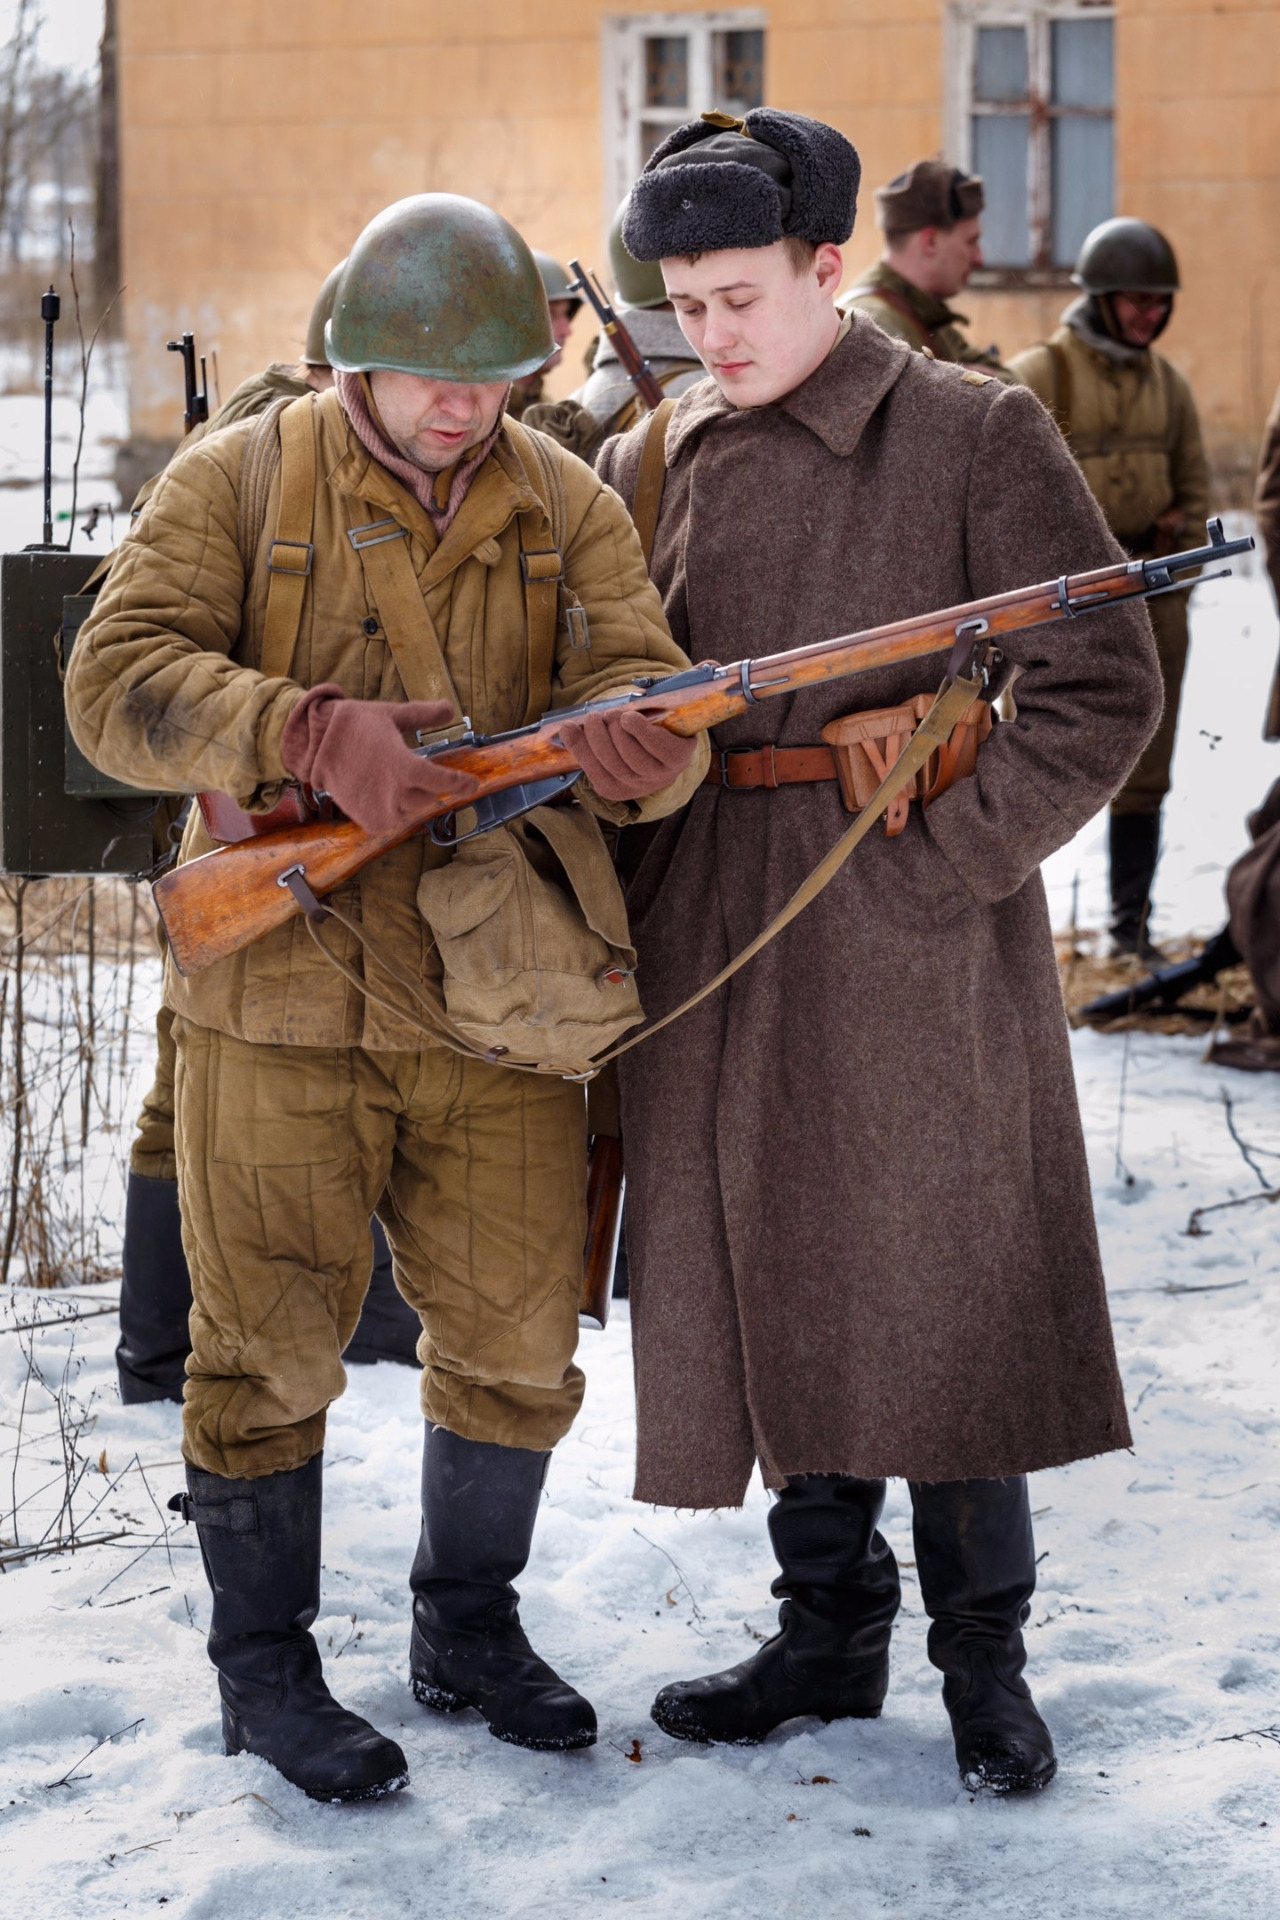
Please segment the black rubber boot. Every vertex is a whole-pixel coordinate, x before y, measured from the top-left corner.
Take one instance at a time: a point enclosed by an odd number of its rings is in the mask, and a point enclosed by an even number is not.
[[[120,1308],[121,1333],[116,1352],[120,1397],[125,1405],[161,1400],[182,1401],[186,1361],[190,1348],[188,1320],[192,1299],[190,1278],[182,1245],[177,1181],[130,1173],[128,1177],[123,1245]]]
[[[168,1504],[196,1524],[204,1566],[214,1597],[208,1651],[219,1676],[224,1744],[227,1755],[249,1752],[264,1758],[310,1798],[325,1801],[357,1801],[379,1797],[407,1785],[408,1765],[399,1746],[335,1701],[324,1682],[319,1651],[309,1628],[319,1607],[322,1465],[319,1455],[301,1468],[254,1479],[231,1479],[187,1467],[188,1492]]]
[[[423,1527],[410,1578],[414,1596],[410,1664],[412,1688],[419,1703],[445,1713],[475,1707],[498,1739],[539,1751],[560,1751],[593,1745],[597,1734],[596,1712],[531,1648],[519,1621],[514,1581],[526,1564],[550,1454],[466,1440],[441,1427],[428,1427],[425,1434],[422,1477]]]
[[[1152,889],[1159,857],[1161,814],[1109,815],[1109,872],[1111,907],[1110,935],[1113,955],[1132,954],[1144,959],[1158,960],[1164,957],[1150,939],[1147,928],[1150,915]]]
[[[806,1715],[824,1719],[878,1717],[887,1691],[889,1637],[900,1600],[900,1584],[894,1554],[876,1528],[885,1499],[885,1482],[813,1474],[790,1479],[769,1512],[769,1534],[782,1571],[770,1590],[781,1600],[780,1629],[755,1655],[729,1670],[663,1688],[652,1706],[652,1718],[670,1736],[699,1743],[756,1744],[783,1722]]]
[[[1035,1587],[1035,1555],[1026,1478],[1019,1477],[911,1485],[917,1567],[925,1609],[932,1621],[927,1642],[930,1661],[944,1674],[943,1698],[951,1720],[960,1775],[966,1787],[1001,1793],[1031,1792],[1047,1787],[1057,1769],[1053,1743],[1022,1676],[1026,1657],[1022,1633]]]
[[[344,1365],[372,1364],[384,1360],[412,1366],[417,1366],[417,1343],[422,1332],[422,1325],[418,1315],[400,1293],[394,1281],[391,1251],[377,1216],[371,1218],[374,1258],[369,1288],[364,1301],[356,1331],[343,1355]]]

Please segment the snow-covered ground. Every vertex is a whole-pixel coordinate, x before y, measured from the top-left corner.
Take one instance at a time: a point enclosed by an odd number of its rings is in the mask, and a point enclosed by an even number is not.
[[[893,1486],[886,1524],[906,1581],[889,1704],[879,1723],[794,1724],[754,1751],[695,1750],[666,1739],[647,1718],[659,1684],[740,1659],[772,1625],[764,1493],[755,1486],[742,1513],[687,1516],[630,1503],[632,1409],[626,1305],[581,1344],[590,1386],[583,1414],[555,1460],[523,1597],[531,1637],[598,1705],[602,1739],[592,1752],[549,1759],[496,1743],[474,1717],[437,1718],[416,1707],[406,1686],[406,1573],[414,1542],[419,1424],[412,1373],[386,1365],[355,1371],[328,1424],[324,1600],[317,1628],[336,1692],[405,1745],[413,1787],[390,1802],[347,1810],[312,1805],[258,1760],[222,1758],[203,1638],[209,1608],[192,1535],[176,1525],[159,1541],[165,1497],[180,1485],[177,1409],[117,1404],[109,1314],[36,1337],[39,1366],[55,1387],[63,1367],[96,1423],[81,1443],[104,1504],[87,1529],[136,1537],[17,1567],[0,1578],[0,1912],[91,1920],[170,1907],[187,1920],[481,1920],[623,1911],[641,1916],[846,1917],[850,1920],[1092,1920],[1101,1915],[1270,1920],[1280,1906],[1280,1428],[1277,1413],[1280,1294],[1276,1209],[1265,1199],[1207,1214],[1189,1235],[1192,1211],[1258,1193],[1280,1178],[1280,1083],[1203,1067],[1195,1039],[1080,1034],[1073,1043],[1119,1347],[1135,1430],[1135,1450],[1034,1478],[1041,1579],[1028,1635],[1031,1679],[1060,1747],[1059,1781],[1031,1805],[974,1800],[958,1785],[936,1677],[927,1664],[904,1488]],[[1222,869],[1244,842],[1243,818],[1280,766],[1256,738],[1277,632],[1267,588],[1256,578],[1202,588],[1160,897],[1168,932],[1218,923]],[[0,1313],[0,1524],[5,1534],[25,1362],[14,1322],[69,1310],[73,1297],[18,1291]],[[1081,925],[1101,920],[1101,822],[1049,865],[1056,920],[1065,922],[1077,873]],[[63,1471],[51,1399],[29,1390],[22,1488],[56,1507]]]

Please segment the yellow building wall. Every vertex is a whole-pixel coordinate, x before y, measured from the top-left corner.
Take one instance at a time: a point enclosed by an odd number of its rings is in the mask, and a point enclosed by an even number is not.
[[[133,433],[172,438],[180,422],[178,364],[163,343],[186,326],[215,360],[222,395],[253,370],[299,352],[314,290],[368,218],[396,197],[429,189],[464,192],[498,207],[535,245],[604,262],[601,21],[629,9],[583,0],[215,0],[119,0],[125,280]],[[1187,288],[1164,343],[1196,387],[1224,494],[1241,495],[1270,397],[1280,379],[1280,112],[1280,0],[1119,0],[1117,11],[1117,210],[1152,219],[1171,235]],[[851,278],[878,253],[870,189],[943,141],[944,37],[942,0],[790,0],[766,10],[768,99],[838,124],[861,149],[866,185],[860,222],[848,249]],[[969,290],[961,299],[977,337],[1012,353],[1050,331],[1069,294],[1053,287],[1036,291]],[[565,393],[579,382],[590,325],[585,313],[550,390]]]

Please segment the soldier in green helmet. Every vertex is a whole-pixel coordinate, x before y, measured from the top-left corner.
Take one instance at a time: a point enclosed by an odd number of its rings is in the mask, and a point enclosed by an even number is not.
[[[1145,558],[1194,543],[1202,533],[1210,505],[1209,475],[1195,399],[1186,377],[1153,346],[1169,324],[1180,282],[1174,251],[1165,236],[1144,220],[1116,217],[1096,227],[1084,241],[1072,279],[1081,290],[1050,339],[1013,358],[1012,369],[1053,413],[1112,531],[1131,556]],[[1159,727],[1109,809],[1111,940],[1114,953],[1159,958],[1148,931],[1164,798],[1169,791],[1181,690],[1188,653],[1187,595],[1175,592],[1149,602],[1163,679],[1164,707]]]
[[[173,1503],[195,1524],[214,1599],[208,1649],[218,1671],[225,1750],[259,1754],[315,1799],[360,1801],[395,1790],[408,1778],[401,1748],[330,1696],[310,1627],[320,1604],[321,1448],[370,1270],[369,1213],[376,1207],[392,1247],[397,1284],[422,1318],[422,1533],[412,1572],[411,1682],[419,1702],[446,1713],[476,1707],[500,1739],[545,1752],[591,1744],[593,1709],[534,1652],[521,1628],[513,1582],[525,1565],[551,1450],[573,1421],[585,1383],[573,1361],[585,1223],[586,1117],[583,1087],[426,1042],[411,998],[442,993],[441,947],[423,916],[428,882],[455,905],[452,947],[479,926],[480,978],[499,965],[484,944],[495,908],[486,859],[418,834],[396,845],[334,899],[346,912],[320,941],[301,917],[191,978],[165,970],[177,1048],[177,1171],[194,1298],[184,1420],[187,1491]],[[509,223],[474,200],[432,193],[396,203],[359,236],[339,280],[324,340],[336,381],[179,451],[129,535],[80,637],[66,687],[71,728],[94,762],[169,789],[230,793],[249,811],[270,812],[291,780],[321,792],[366,830],[393,832],[442,789],[440,768],[410,746],[461,721],[493,733],[682,667],[625,508],[586,468],[503,415],[511,383],[542,366],[554,348],[544,287],[531,251]],[[584,776],[567,805],[595,887],[611,869],[598,824],[658,818],[691,796],[708,752],[618,708],[562,724]],[[180,859],[211,850],[201,811],[193,808]]]
[[[554,352],[536,371],[513,383],[507,409],[512,418],[522,419],[528,407],[542,401],[545,375],[561,363],[564,349],[570,335],[574,318],[583,303],[580,295],[575,292],[568,270],[550,254],[540,249],[532,249],[545,291],[550,315]]]
[[[610,229],[608,249],[617,312],[664,393],[675,399],[707,375],[704,365],[691,352],[679,326],[656,263],[635,261],[621,238],[630,196],[619,205]],[[608,335],[600,334],[588,380],[563,402],[542,404],[527,416],[529,424],[558,439],[561,444],[591,463],[609,436],[628,430],[646,410]]]

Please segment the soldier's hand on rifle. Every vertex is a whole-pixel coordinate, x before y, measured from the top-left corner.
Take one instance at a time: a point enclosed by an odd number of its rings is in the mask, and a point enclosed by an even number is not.
[[[463,799],[476,789],[476,781],[454,769],[445,770],[417,754],[405,743],[404,734],[440,729],[458,717],[449,701],[415,701],[395,703],[347,698],[336,684],[326,683],[309,690],[290,715],[280,745],[285,766],[294,777],[330,796],[343,813],[368,833],[387,832],[413,819],[425,802],[444,792]]]
[[[565,746],[574,754],[596,794],[608,801],[637,800],[666,786],[688,765],[696,749],[696,737],[680,737],[641,715],[624,709],[614,709],[563,723],[559,731]]]

